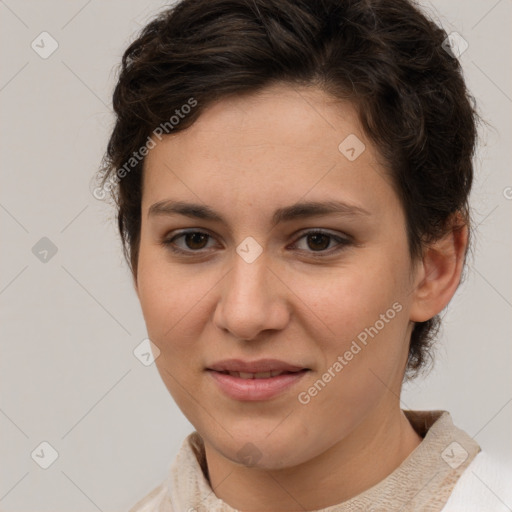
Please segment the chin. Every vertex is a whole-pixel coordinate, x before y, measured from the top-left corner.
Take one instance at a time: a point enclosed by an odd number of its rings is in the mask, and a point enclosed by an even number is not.
[[[265,429],[248,424],[244,427],[238,426],[236,434],[232,432],[232,436],[225,432],[221,434],[222,438],[206,436],[212,446],[226,458],[237,464],[269,470],[277,470],[295,466],[302,463],[315,456],[313,452],[315,448],[311,445],[305,450],[307,442],[304,436],[304,432],[299,428],[293,429],[276,426],[280,423],[273,420],[271,428]]]

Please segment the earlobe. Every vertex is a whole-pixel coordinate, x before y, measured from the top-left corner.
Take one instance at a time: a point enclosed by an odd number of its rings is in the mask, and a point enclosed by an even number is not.
[[[442,238],[434,242],[425,248],[422,260],[418,267],[418,277],[414,292],[414,298],[410,312],[410,320],[416,322],[423,322],[429,320],[443,310],[456,292],[461,278],[468,242],[468,227],[465,223],[461,225],[456,225]]]

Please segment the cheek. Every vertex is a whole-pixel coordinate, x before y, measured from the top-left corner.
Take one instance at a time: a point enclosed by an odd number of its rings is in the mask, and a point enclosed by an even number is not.
[[[169,349],[169,340],[180,339],[185,335],[184,327],[187,323],[187,317],[195,314],[195,310],[205,293],[203,282],[199,279],[193,277],[190,270],[171,265],[158,249],[153,250],[141,247],[138,269],[138,294],[149,337],[164,351]],[[186,325],[189,330],[190,325]]]
[[[366,327],[373,325],[396,301],[402,303],[407,296],[406,279],[406,271],[403,265],[397,265],[375,259],[373,262],[361,261],[360,263],[333,270],[329,273],[319,272],[315,274],[290,276],[290,280],[293,284],[294,292],[308,308],[312,319],[316,318],[316,323],[328,333],[335,335],[341,335],[341,339],[346,339],[354,336]]]
[[[190,396],[187,390],[194,389],[194,380],[197,376],[194,368],[201,361],[200,344],[193,342],[199,340],[202,326],[199,316],[206,313],[203,308],[207,305],[204,300],[208,290],[208,282],[194,276],[192,266],[179,267],[171,264],[156,250],[141,248],[138,270],[138,294],[149,338],[160,348],[159,357],[154,361],[163,381],[178,406],[185,411],[194,410],[190,402]]]
[[[317,346],[319,358],[322,362],[316,374],[301,391],[305,393],[301,398],[312,401],[306,407],[318,412],[311,415],[322,417],[321,411],[328,411],[332,421],[325,427],[327,436],[339,434],[338,427],[342,424],[349,431],[355,421],[377,405],[385,397],[394,395],[388,390],[395,389],[408,352],[406,337],[408,321],[404,298],[404,291],[399,278],[374,267],[373,271],[358,272],[355,268],[350,272],[340,272],[339,276],[323,282],[310,282],[308,287],[305,282],[301,293],[306,297],[309,288],[311,309],[315,314],[308,315],[320,327],[316,333],[312,331],[311,336]],[[314,318],[321,317],[322,323]]]
[[[408,274],[407,259],[403,257],[399,265],[396,258],[384,259],[375,254],[375,258],[363,258],[356,264],[335,270],[327,276],[318,275],[300,279],[296,275],[294,290],[308,307],[304,309],[309,319],[310,337],[315,340],[322,363],[321,373],[329,370],[337,376],[331,379],[327,374],[325,380],[332,380],[331,393],[325,393],[318,402],[342,399],[343,403],[357,408],[364,401],[377,396],[379,391],[385,390],[379,378],[386,382],[390,382],[403,365],[407,355],[408,301],[407,278]],[[343,361],[337,360],[340,355]],[[336,362],[340,363],[334,368]]]

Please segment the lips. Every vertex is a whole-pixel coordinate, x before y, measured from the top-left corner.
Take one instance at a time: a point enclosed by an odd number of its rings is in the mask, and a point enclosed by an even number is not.
[[[269,400],[280,395],[298,383],[310,369],[297,365],[274,359],[262,359],[255,361],[245,361],[233,359],[216,362],[206,368],[213,381],[224,394],[232,399],[243,401],[256,401]]]

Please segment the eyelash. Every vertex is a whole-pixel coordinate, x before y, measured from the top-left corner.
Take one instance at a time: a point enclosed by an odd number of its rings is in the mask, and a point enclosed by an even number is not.
[[[299,236],[294,243],[295,244],[303,238],[313,235],[322,235],[334,240],[339,243],[334,250],[312,251],[304,251],[315,258],[321,258],[329,256],[342,250],[348,246],[353,245],[353,241],[347,237],[345,238],[334,235],[326,231],[316,229],[304,232]],[[174,253],[187,256],[193,256],[197,254],[200,254],[203,249],[197,250],[185,250],[178,248],[174,245],[175,240],[191,234],[202,234],[207,236],[210,238],[214,238],[208,233],[203,231],[193,230],[178,233],[169,239],[165,239],[161,242],[163,246]]]

